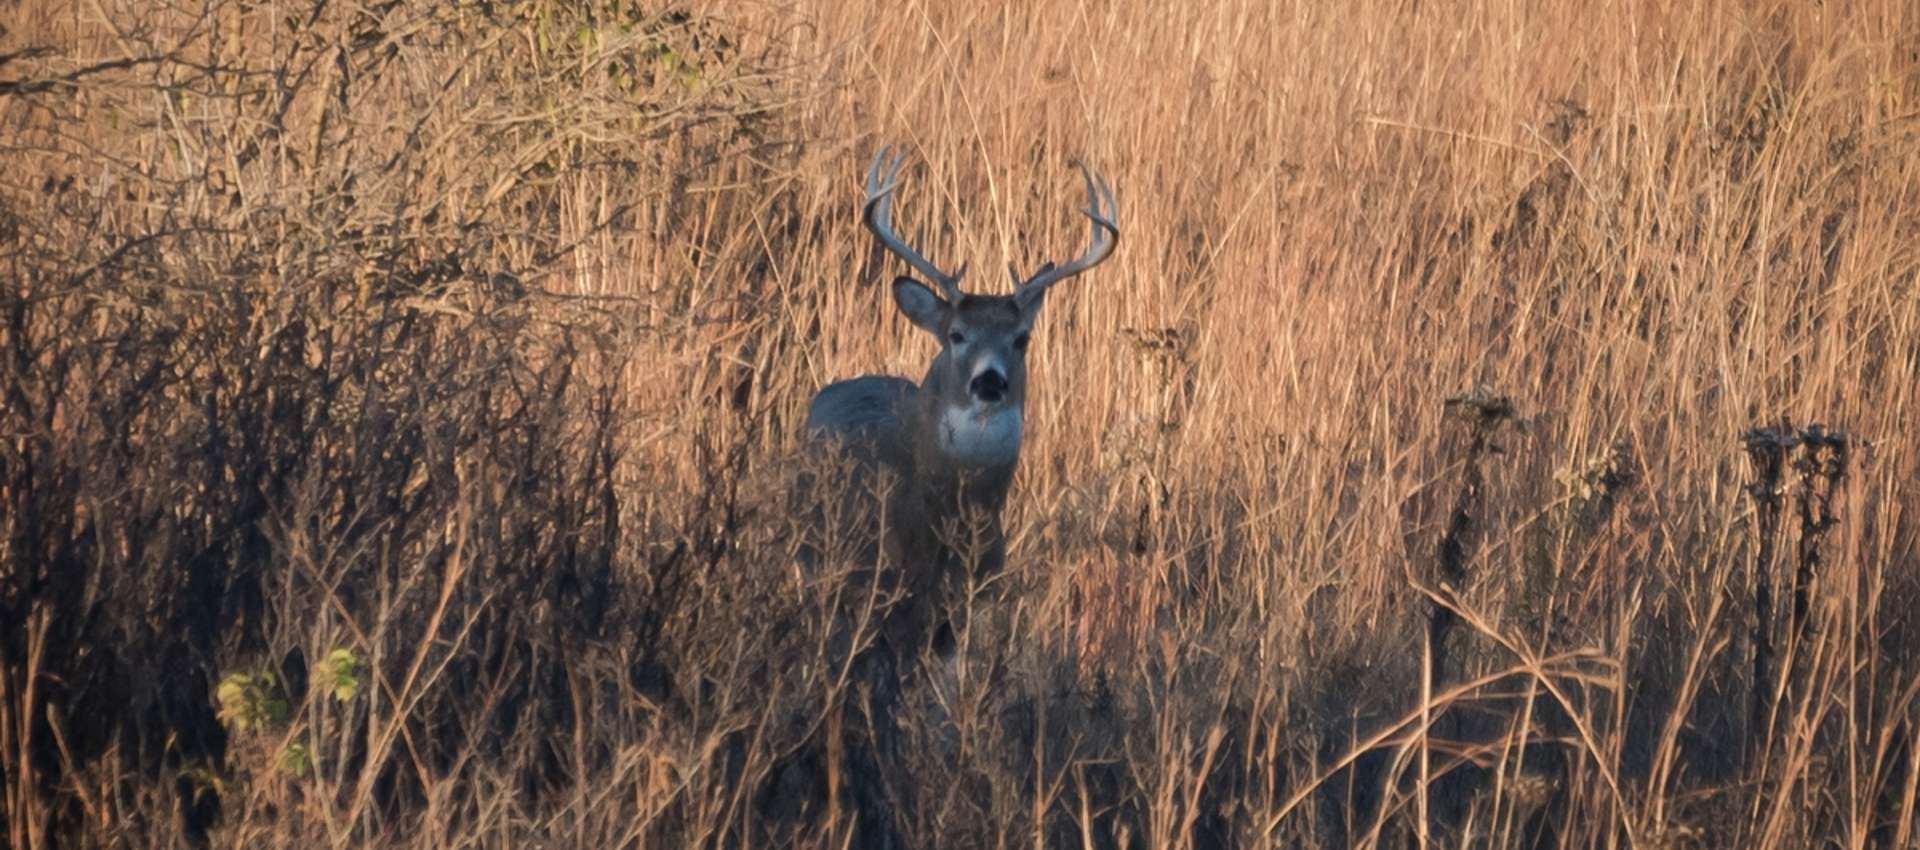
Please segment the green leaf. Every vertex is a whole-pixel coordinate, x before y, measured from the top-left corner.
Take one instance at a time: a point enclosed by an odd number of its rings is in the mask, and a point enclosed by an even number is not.
[[[245,731],[258,723],[254,706],[257,688],[251,675],[241,672],[233,672],[224,677],[216,687],[216,700],[219,706],[218,717],[222,723],[235,731]]]
[[[279,766],[282,771],[296,777],[303,777],[312,768],[312,759],[310,751],[304,744],[294,743],[288,745],[281,753]]]
[[[219,706],[217,717],[234,732],[244,732],[268,725],[284,723],[291,716],[292,706],[277,678],[271,673],[232,672],[224,677],[215,688],[215,699]]]
[[[362,689],[362,660],[350,648],[336,648],[327,655],[325,662],[329,689],[338,702],[347,702],[358,696]]]

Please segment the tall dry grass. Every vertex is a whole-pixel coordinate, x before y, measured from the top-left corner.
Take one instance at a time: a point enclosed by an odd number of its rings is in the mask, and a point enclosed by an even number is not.
[[[1918,705],[1916,386],[1920,365],[1920,16],[1909,4],[1028,4],[236,3],[26,3],[0,28],[0,234],[7,286],[0,294],[0,792],[11,845],[843,846],[885,834],[903,846],[1914,847]],[[854,658],[873,600],[851,597],[839,569],[796,571],[787,494],[806,397],[829,380],[871,370],[918,376],[932,348],[892,314],[881,283],[898,270],[856,223],[861,168],[889,140],[916,154],[895,219],[943,262],[972,261],[975,287],[1075,251],[1085,236],[1072,162],[1088,161],[1118,186],[1124,236],[1116,259],[1051,298],[1033,349],[1029,443],[1009,514],[1009,570],[977,592],[956,668],[907,678],[894,718],[863,719]],[[848,754],[861,722],[897,723],[899,747],[877,759]]]

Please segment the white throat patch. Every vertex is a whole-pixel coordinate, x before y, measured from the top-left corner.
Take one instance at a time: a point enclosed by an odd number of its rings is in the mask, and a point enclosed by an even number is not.
[[[1013,463],[1017,457],[1023,430],[1023,414],[1020,407],[1008,406],[992,411],[980,411],[971,406],[948,406],[942,413],[939,425],[940,445],[944,454],[963,463],[976,466],[1005,466]]]

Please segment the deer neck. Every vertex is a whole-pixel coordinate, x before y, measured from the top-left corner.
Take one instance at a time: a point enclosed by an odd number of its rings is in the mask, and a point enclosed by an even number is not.
[[[996,510],[1003,504],[1018,462],[1024,427],[1024,400],[1016,396],[996,405],[983,405],[972,400],[962,387],[946,387],[938,368],[929,374],[920,391],[913,424],[916,438],[912,441],[916,479],[930,491],[924,495],[944,502],[955,497],[972,506]]]

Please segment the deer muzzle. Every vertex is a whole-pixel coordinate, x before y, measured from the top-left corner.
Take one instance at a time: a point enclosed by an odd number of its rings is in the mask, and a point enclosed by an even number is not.
[[[976,372],[969,383],[969,394],[979,402],[991,404],[1000,402],[1005,398],[1008,390],[1008,382],[1003,372],[995,366],[989,365]]]

